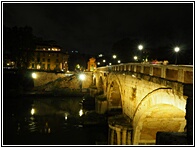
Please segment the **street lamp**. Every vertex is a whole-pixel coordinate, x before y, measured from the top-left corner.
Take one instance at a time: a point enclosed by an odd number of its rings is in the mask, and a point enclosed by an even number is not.
[[[177,65],[177,54],[180,50],[180,48],[179,47],[175,47],[174,50],[176,53],[175,65],[176,63]]]
[[[80,88],[82,92],[82,84],[85,79],[85,74],[80,74],[79,77],[80,81],[81,79]]]
[[[138,59],[138,58],[139,57],[135,56],[133,57],[136,62]]]
[[[141,45],[138,45],[138,49],[141,51],[140,56],[141,62],[142,60],[142,55],[143,45],[139,44]]]
[[[142,44],[141,46],[140,44],[138,47],[139,50],[142,50],[143,48]]]
[[[32,73],[32,78],[35,79],[37,78],[37,74],[36,73]]]
[[[118,56],[114,54],[112,57],[113,57],[113,63],[116,63],[115,60],[117,57]]]

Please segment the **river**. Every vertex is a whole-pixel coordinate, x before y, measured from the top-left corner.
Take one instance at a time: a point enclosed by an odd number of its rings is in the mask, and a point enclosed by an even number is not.
[[[103,145],[107,144],[108,128],[106,124],[92,124],[84,125],[84,109],[80,102],[82,99],[82,97],[49,97],[37,96],[35,97],[23,96],[21,97],[16,97],[4,98],[3,103],[3,141],[3,145],[32,145],[53,145],[51,146],[60,145],[99,145],[99,144]]]

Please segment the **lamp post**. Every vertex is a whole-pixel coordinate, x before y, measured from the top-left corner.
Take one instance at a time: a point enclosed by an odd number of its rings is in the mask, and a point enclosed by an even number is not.
[[[136,62],[138,59],[138,58],[139,57],[135,56],[133,57]]]
[[[174,50],[176,52],[175,65],[177,64],[177,57],[178,53],[180,50],[180,48],[179,47],[175,47]]]
[[[139,45],[138,48],[140,50],[144,49],[143,48],[143,45]]]
[[[80,87],[81,93],[82,91],[82,84],[85,79],[85,74],[80,74],[79,76],[80,82],[81,80]]]
[[[138,45],[138,49],[141,51],[140,56],[141,62],[142,60],[142,55],[143,45],[139,44],[141,45]]]
[[[115,60],[117,57],[118,56],[114,54],[112,57],[113,59],[113,64],[117,63],[115,61]]]

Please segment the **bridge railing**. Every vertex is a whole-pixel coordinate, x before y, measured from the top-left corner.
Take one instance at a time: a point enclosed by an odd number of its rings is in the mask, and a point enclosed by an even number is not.
[[[98,71],[119,72],[131,72],[140,73],[153,76],[160,77],[166,79],[180,82],[184,83],[188,83],[192,84],[193,82],[193,66],[191,65],[170,65],[152,64],[133,63],[126,63],[122,64],[103,67],[98,67],[97,69]]]

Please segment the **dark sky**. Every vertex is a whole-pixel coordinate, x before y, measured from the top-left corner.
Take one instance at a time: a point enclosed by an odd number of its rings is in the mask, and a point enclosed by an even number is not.
[[[123,3],[99,3],[89,2],[88,4],[83,2],[77,3],[67,3],[63,2],[59,3],[51,3],[47,2],[43,3],[32,3],[26,2],[21,3],[3,3],[3,25],[10,27],[16,26],[23,27],[26,25],[32,27],[34,35],[38,37],[41,37],[45,40],[55,40],[65,50],[71,51],[72,50],[77,50],[82,53],[96,53],[104,52],[109,53],[114,43],[125,38],[136,38],[151,48],[155,48],[163,46],[168,46],[180,44],[188,48],[192,47],[193,29],[193,3],[159,3],[161,2],[151,3],[148,2],[144,3],[140,2],[134,3],[129,2]]]

